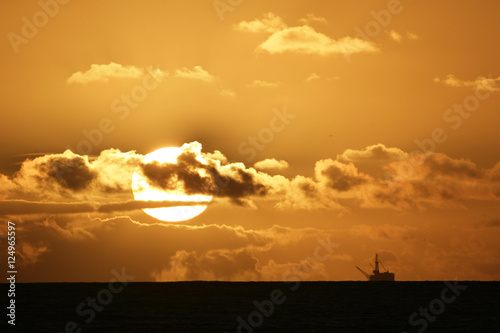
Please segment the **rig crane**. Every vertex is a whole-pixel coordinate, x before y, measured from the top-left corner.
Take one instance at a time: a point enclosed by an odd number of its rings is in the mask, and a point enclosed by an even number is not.
[[[370,279],[370,274],[369,274],[360,268],[361,267],[356,266],[356,267],[361,273],[365,275],[367,279]]]

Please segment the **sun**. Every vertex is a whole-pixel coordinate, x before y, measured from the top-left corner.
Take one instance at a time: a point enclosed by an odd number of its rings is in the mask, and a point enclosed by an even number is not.
[[[205,203],[211,200],[213,196],[207,195],[189,195],[185,193],[182,186],[174,190],[167,191],[153,186],[148,182],[146,177],[139,167],[134,173],[132,177],[132,189],[135,200],[154,201],[193,202],[201,202]],[[188,220],[195,217],[203,212],[207,208],[206,204],[195,205],[177,206],[172,207],[143,209],[144,212],[157,219],[167,222],[178,222]],[[150,163],[156,161],[162,163],[177,163],[177,157],[182,153],[182,149],[177,147],[169,147],[167,148],[161,148],[145,156],[143,160],[144,163]],[[206,163],[200,155],[196,158],[202,163]]]

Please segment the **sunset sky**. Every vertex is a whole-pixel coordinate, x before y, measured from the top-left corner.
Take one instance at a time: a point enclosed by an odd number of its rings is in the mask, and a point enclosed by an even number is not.
[[[376,253],[398,280],[500,280],[500,89],[499,2],[454,0],[325,1],[173,0],[129,1],[66,0],[8,1],[0,3],[0,111],[0,228],[1,262],[6,263],[6,221],[16,222],[18,282],[110,281],[111,270],[124,268],[139,281],[223,280],[234,281],[281,281],[289,277],[304,280],[365,280],[356,265],[368,271]],[[198,217],[174,223],[158,220],[141,209],[180,205],[134,198],[132,175],[140,171],[144,183],[159,192],[175,191],[212,200]],[[175,164],[143,160],[146,155],[163,147],[181,147]]]

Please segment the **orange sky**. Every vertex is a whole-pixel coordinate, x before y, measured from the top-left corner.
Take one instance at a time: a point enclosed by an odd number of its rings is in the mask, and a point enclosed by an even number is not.
[[[303,280],[364,280],[355,265],[368,269],[375,252],[399,280],[500,280],[500,141],[498,137],[500,89],[498,1],[439,1],[231,1],[44,1],[40,3],[5,1],[0,4],[0,75],[1,145],[0,184],[1,233],[5,235],[7,220],[17,223],[18,280],[25,282],[54,281],[108,281],[111,270],[124,267],[140,281],[203,280],[282,280],[291,275]],[[132,173],[145,165],[141,158],[160,147],[182,147],[184,153],[172,172],[185,180],[183,190],[195,194],[217,194],[203,214],[182,223],[164,223],[142,212],[148,203],[135,201],[131,188]],[[150,183],[166,187],[164,167],[147,169]],[[201,167],[207,173],[198,182],[192,181]],[[228,187],[217,184],[217,176],[229,181]],[[207,165],[198,165],[193,156],[203,157]],[[308,267],[322,243],[321,255]],[[3,250],[1,262],[8,262]]]

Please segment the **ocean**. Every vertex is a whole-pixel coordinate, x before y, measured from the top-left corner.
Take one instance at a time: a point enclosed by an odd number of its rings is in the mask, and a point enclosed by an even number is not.
[[[15,306],[15,326],[6,324],[9,317],[4,314],[2,326],[13,332],[99,332],[103,333],[148,332],[242,332],[246,333],[261,332],[437,332],[500,332],[500,282],[492,282],[341,282],[195,282],[142,283],[133,282],[126,285],[102,283],[20,283],[16,285]],[[8,286],[3,283],[5,294]]]

